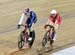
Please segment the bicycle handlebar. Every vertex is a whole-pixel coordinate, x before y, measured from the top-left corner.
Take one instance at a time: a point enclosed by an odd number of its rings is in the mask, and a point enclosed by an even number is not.
[[[28,28],[28,25],[21,24],[20,26],[19,24],[17,28],[20,29],[21,26],[25,26],[23,27]]]
[[[47,26],[53,26],[51,25],[44,25]]]
[[[23,24],[19,25],[22,26],[26,26]]]
[[[45,25],[44,29],[45,28],[47,28],[47,26],[51,27],[49,28],[53,28],[55,27],[51,25]]]

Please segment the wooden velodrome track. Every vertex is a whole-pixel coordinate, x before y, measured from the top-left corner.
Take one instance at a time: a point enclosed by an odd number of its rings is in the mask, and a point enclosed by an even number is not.
[[[75,0],[0,0],[0,55],[36,55],[38,54],[38,50],[41,49],[41,41],[45,32],[45,31],[43,27],[47,20],[51,9],[55,9],[60,12],[60,13],[62,17],[62,23],[60,27],[57,31],[57,39],[55,43],[54,44],[53,50],[54,48],[54,50],[50,52],[51,51],[44,51],[40,54],[44,55],[48,55],[54,52],[58,51],[67,47],[75,45],[75,39],[74,41],[75,37]],[[19,21],[21,14],[25,8],[26,8],[28,7],[32,10],[33,10],[37,13],[38,19],[38,21],[34,28],[36,32],[36,38],[32,49],[28,50],[30,49],[26,49],[18,50],[17,45],[18,36],[20,32],[23,29],[18,30],[16,29],[18,21]]]

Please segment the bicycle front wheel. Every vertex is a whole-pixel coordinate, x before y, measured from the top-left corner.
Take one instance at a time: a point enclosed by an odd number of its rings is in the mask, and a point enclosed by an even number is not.
[[[45,46],[47,43],[47,32],[46,32],[43,38],[42,43],[42,47],[46,47]]]
[[[19,49],[23,48],[24,44],[24,42],[23,33],[21,32],[19,37],[18,40],[18,47]]]

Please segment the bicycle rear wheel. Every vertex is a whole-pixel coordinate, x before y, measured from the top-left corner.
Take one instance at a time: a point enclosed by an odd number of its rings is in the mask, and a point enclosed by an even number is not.
[[[35,38],[35,33],[34,29],[31,33],[30,31],[30,36],[32,39],[33,40],[29,41],[29,45],[32,46],[34,42]]]
[[[21,32],[19,37],[18,40],[18,47],[19,49],[23,48],[24,44],[24,42],[23,33]]]

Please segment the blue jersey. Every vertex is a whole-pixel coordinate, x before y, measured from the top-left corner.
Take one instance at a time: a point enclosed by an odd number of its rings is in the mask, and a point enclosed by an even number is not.
[[[26,23],[29,27],[30,29],[32,26],[32,24],[37,22],[37,17],[35,12],[31,11],[30,12],[30,16],[31,17],[27,18]]]

